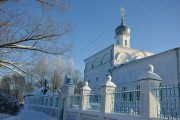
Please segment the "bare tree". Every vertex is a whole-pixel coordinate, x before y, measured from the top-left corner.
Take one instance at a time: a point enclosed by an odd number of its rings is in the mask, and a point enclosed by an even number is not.
[[[15,96],[15,98],[22,102],[23,101],[23,97],[25,93],[25,77],[18,74],[14,74],[13,73],[12,78],[14,85],[14,89],[12,90],[13,92],[13,96]]]
[[[32,1],[14,0],[0,0],[0,57],[0,63],[1,75],[3,75],[2,71],[3,72],[9,70],[16,72],[22,75],[27,74],[24,68],[36,60],[41,53],[56,55],[64,55],[70,50],[71,46],[69,42],[63,40],[65,36],[71,32],[71,24],[61,22],[54,17],[53,17],[55,10],[62,11],[67,10],[66,3],[62,0],[36,0]],[[34,9],[34,5],[37,10],[38,14],[33,14],[33,11],[28,11],[30,7]],[[60,11],[55,13],[61,13]]]
[[[62,58],[58,57],[54,57],[53,62],[51,65],[52,66],[52,70],[51,74],[52,72],[51,77],[51,88],[54,92],[55,91],[59,93],[60,92],[59,89],[62,84],[63,84],[64,80],[64,69],[65,71],[64,64],[65,66],[64,61]]]
[[[68,75],[72,75],[75,68],[75,64],[73,60],[74,59],[68,59],[70,60],[66,61],[66,67],[65,65],[66,71],[67,76]]]
[[[24,100],[23,99],[23,98],[25,91],[25,80],[24,76],[22,76],[16,73],[17,74],[13,73],[15,74],[4,76],[2,77],[1,81],[0,88],[5,91],[10,95],[13,96],[20,101]]]
[[[60,92],[60,89],[64,81],[65,75],[71,75],[74,83],[76,86],[79,81],[82,81],[83,77],[81,71],[77,69],[75,69],[75,65],[73,59],[68,60],[64,60],[64,59],[58,56],[59,57],[55,56],[50,59],[50,60],[46,57],[44,57],[40,58],[33,71],[33,74],[37,76],[38,80],[36,83],[37,87],[42,87],[45,79],[46,79],[48,84],[47,85],[49,89],[55,92]]]
[[[36,77],[38,81],[37,82],[37,86],[42,87],[45,79],[47,78],[49,69],[48,66],[49,68],[48,58],[45,56],[44,56],[40,58],[38,62],[35,66],[34,71],[33,69],[33,74],[37,76],[38,77]]]
[[[29,81],[26,81],[25,86],[24,96],[25,95],[26,95],[34,91],[35,87],[33,83]]]
[[[10,85],[11,77],[7,76],[3,76],[0,83],[0,89],[1,89],[6,92],[10,95],[11,93],[11,86]]]
[[[83,86],[84,85],[84,81],[79,81],[76,85],[74,92],[74,94],[80,94],[80,90]]]
[[[82,74],[80,70],[76,69],[73,71],[72,78],[75,85],[80,81],[83,81]]]

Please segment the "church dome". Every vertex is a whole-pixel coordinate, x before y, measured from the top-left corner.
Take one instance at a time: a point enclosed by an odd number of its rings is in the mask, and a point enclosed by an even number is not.
[[[125,25],[124,26],[123,20],[121,24],[121,25],[116,28],[115,31],[116,36],[125,34],[130,35],[130,27]]]

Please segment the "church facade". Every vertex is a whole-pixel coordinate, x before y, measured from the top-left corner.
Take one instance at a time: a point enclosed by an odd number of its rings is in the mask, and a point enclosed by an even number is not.
[[[103,81],[104,81],[107,74],[111,74],[113,79],[113,81],[116,85],[121,86],[129,86],[137,84],[138,87],[138,77],[145,71],[146,67],[148,64],[152,64],[155,68],[155,72],[160,75],[163,79],[163,82],[168,83],[175,83],[175,84],[179,83],[180,79],[179,74],[180,76],[180,66],[179,68],[180,60],[180,48],[176,48],[162,53],[156,54],[155,54],[141,50],[134,49],[130,47],[130,30],[129,26],[125,25],[124,20],[124,9],[122,9],[122,12],[121,25],[116,28],[115,31],[115,37],[116,43],[93,55],[84,60],[85,64],[85,68],[84,73],[85,81],[89,82],[89,85],[94,91],[98,91],[99,87]]]

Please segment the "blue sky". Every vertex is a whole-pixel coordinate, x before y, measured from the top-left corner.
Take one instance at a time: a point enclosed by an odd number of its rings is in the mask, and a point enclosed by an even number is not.
[[[74,43],[72,55],[75,61],[77,69],[78,67],[82,72],[84,69],[84,62],[83,60],[101,50],[115,43],[114,35],[115,36],[114,30],[121,22],[121,16],[120,9],[122,6],[126,9],[125,16],[125,22],[131,29],[131,48],[148,51],[150,52],[157,53],[165,51],[176,47],[180,47],[180,4],[180,0],[75,0],[69,0],[70,6],[70,10],[66,16],[72,21],[74,28],[72,36],[72,39]]]
[[[125,22],[131,29],[131,48],[142,50],[155,53],[159,53],[176,47],[180,47],[180,0],[64,0],[70,3],[70,10],[64,14],[58,14],[58,10],[51,10],[47,13],[58,21],[55,22],[61,24],[62,20],[64,22],[72,22],[73,26],[73,33],[64,40],[69,41],[73,41],[73,45],[71,57],[74,59],[76,66],[79,69],[83,72],[85,67],[84,60],[85,59],[94,54],[115,43],[115,38],[114,40],[115,33],[115,29],[121,22],[121,13],[120,11],[121,7],[125,7]],[[40,8],[39,9],[39,4],[35,4],[31,1],[23,1],[22,4],[24,8],[20,9],[17,9],[17,11],[22,12],[30,12],[36,16],[41,16],[42,12]],[[25,7],[27,11],[24,11]]]

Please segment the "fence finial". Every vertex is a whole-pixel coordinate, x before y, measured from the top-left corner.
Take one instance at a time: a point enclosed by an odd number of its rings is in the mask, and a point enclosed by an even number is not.
[[[110,87],[118,87],[112,82],[112,78],[111,75],[107,75],[106,77],[106,81],[104,81],[101,85],[101,87],[107,86]]]
[[[112,81],[112,77],[109,75],[107,75],[106,80],[108,81]]]
[[[84,82],[86,83],[83,85],[88,86],[88,82]]]
[[[154,66],[150,64],[148,66],[148,72],[153,73],[154,71]]]
[[[85,82],[83,88],[82,86],[81,90],[91,91],[90,87],[88,86],[88,82]]]
[[[140,76],[139,76],[138,80],[140,81],[143,80],[147,80],[145,79],[149,80],[148,79],[154,80],[158,80],[162,81],[162,79],[158,74],[154,73],[154,69],[153,65],[149,64],[147,68],[147,71],[143,74]]]

